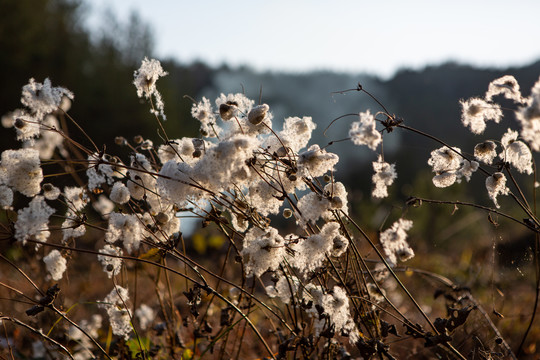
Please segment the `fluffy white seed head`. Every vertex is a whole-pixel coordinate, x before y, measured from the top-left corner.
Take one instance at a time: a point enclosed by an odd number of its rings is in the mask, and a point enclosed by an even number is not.
[[[43,173],[40,164],[39,152],[31,147],[17,150],[6,150],[2,153],[1,158],[0,171],[5,175],[4,183],[12,189],[32,198],[42,190],[40,184],[43,179]]]
[[[474,155],[476,159],[485,163],[491,165],[494,159],[497,155],[496,148],[496,144],[490,140],[485,141],[485,142],[477,144],[474,149]]]
[[[515,114],[521,125],[521,137],[527,142],[534,151],[540,151],[540,78],[532,88],[530,97],[524,100],[525,106],[518,108]]]
[[[491,176],[487,177],[485,182],[489,197],[492,199],[496,207],[501,208],[497,201],[497,195],[508,195],[510,191],[508,187],[506,187],[506,182],[507,180],[504,174],[500,172],[496,172]]]
[[[513,76],[509,75],[504,76],[494,80],[489,84],[488,91],[486,92],[485,99],[488,101],[492,101],[492,98],[496,96],[501,95],[508,99],[512,100],[519,103],[523,101],[520,90],[520,87],[517,81]]]
[[[99,306],[102,308],[106,309],[113,334],[118,336],[122,336],[127,340],[132,330],[130,319],[130,312],[125,305],[129,300],[129,295],[128,290],[120,286],[116,286],[106,297]]]
[[[100,195],[97,200],[98,201],[91,202],[93,207],[103,218],[107,219],[109,215],[114,209],[115,206],[113,202],[110,200],[104,195]]]
[[[152,95],[155,100],[155,107],[157,110],[150,111],[156,115],[160,115],[166,121],[166,117],[164,113],[164,105],[161,94],[158,91],[155,84],[159,78],[167,75],[168,73],[164,71],[159,61],[154,59],[149,60],[145,57],[143,60],[140,68],[134,72],[134,79],[133,83],[137,90],[137,94],[139,98],[145,97],[146,99],[150,99]]]
[[[283,259],[285,252],[284,240],[279,234],[277,229],[273,228],[264,229],[256,228],[251,228],[245,235],[241,253],[245,260],[245,270],[248,275],[261,276],[266,270],[276,270]]]
[[[83,209],[87,204],[89,200],[84,188],[78,187],[65,187],[64,190],[63,195],[65,199],[69,206],[70,210],[75,211],[79,211]]]
[[[382,156],[379,155],[378,160],[372,163],[375,173],[372,177],[374,188],[372,192],[372,196],[376,198],[384,198],[388,196],[387,187],[393,184],[394,180],[397,178],[397,174],[395,170],[395,164],[391,164],[387,163],[382,160]]]
[[[103,248],[99,250],[99,253],[104,255],[98,255],[97,257],[103,267],[103,271],[107,273],[108,277],[110,278],[119,274],[121,269],[122,263],[122,258],[117,257],[107,256],[108,255],[112,255],[119,256],[123,255],[123,250],[110,244],[106,244]]]
[[[355,145],[367,145],[370,149],[375,150],[382,140],[382,136],[376,129],[376,124],[375,117],[368,111],[359,114],[359,121],[352,123],[351,128],[349,132],[349,136]]]
[[[67,262],[65,258],[61,254],[57,249],[51,251],[48,255],[43,258],[43,260],[46,265],[47,270],[51,276],[54,281],[60,280],[63,276],[63,274],[67,268]]]
[[[493,120],[495,123],[499,123],[503,115],[503,114],[498,104],[489,103],[482,99],[478,98],[471,98],[467,100],[459,100],[462,107],[462,112],[461,119],[464,126],[468,127],[475,134],[479,134],[483,133],[486,127],[486,121]]]
[[[109,225],[105,237],[105,241],[108,243],[113,243],[117,241],[122,241],[123,245],[127,252],[131,254],[133,251],[138,249],[142,238],[142,226],[137,216],[133,214],[123,214],[114,212],[109,215]]]
[[[298,159],[298,169],[301,174],[311,177],[318,177],[323,175],[327,172],[333,170],[335,165],[338,163],[339,159],[338,155],[328,152],[324,149],[321,149],[318,144],[314,144],[305,151],[300,153]]]
[[[63,238],[62,240],[64,244],[70,239],[82,237],[86,232],[86,228],[84,224],[80,224],[76,219],[66,218],[62,224],[62,228]],[[71,212],[69,209],[67,216],[70,216]]]
[[[402,261],[406,261],[414,256],[414,252],[407,242],[408,233],[406,232],[412,228],[413,224],[412,220],[399,219],[398,221],[393,223],[392,226],[380,234],[380,242],[391,266],[395,266],[399,260]]]
[[[521,173],[532,174],[533,170],[532,154],[531,151],[524,142],[518,140],[518,132],[510,129],[503,135],[501,142],[504,149],[499,155],[499,157],[513,166]]]
[[[216,117],[213,110],[209,100],[207,98],[203,97],[201,101],[193,105],[191,111],[192,116],[196,119],[201,123],[200,127],[200,131],[203,136],[208,137],[215,137],[221,133],[221,128],[217,126],[216,121]],[[223,104],[221,106],[227,106],[229,105]]]
[[[130,199],[130,192],[126,185],[119,181],[114,183],[112,190],[111,188],[110,199],[113,201],[119,204],[123,204],[127,203]]]
[[[37,121],[41,121],[44,116],[57,110],[61,103],[64,96],[70,99],[73,99],[73,93],[66,89],[61,87],[52,87],[51,82],[47,77],[43,83],[37,83],[32,77],[28,84],[23,87],[21,103],[29,108]]]
[[[38,241],[46,242],[50,234],[48,230],[48,224],[49,218],[55,211],[54,209],[47,205],[43,196],[35,196],[31,201],[27,207],[18,211],[17,219],[14,226],[15,228],[15,238],[24,245],[28,239],[33,238]]]

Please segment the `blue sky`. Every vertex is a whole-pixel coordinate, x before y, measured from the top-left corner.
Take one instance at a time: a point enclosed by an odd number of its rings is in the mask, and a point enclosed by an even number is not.
[[[465,1],[461,0],[447,1],[428,0],[418,1],[339,1],[300,0],[252,1],[116,0],[88,0],[93,13],[90,24],[96,24],[107,7],[122,20],[127,18],[131,11],[137,11],[142,19],[151,25],[155,38],[158,58],[172,57],[185,62],[201,60],[213,65],[228,64],[233,66],[248,65],[258,70],[277,70],[297,72],[316,70],[328,70],[372,73],[387,77],[400,67],[419,68],[426,64],[436,64],[450,59],[481,66],[521,65],[540,59],[540,0],[508,1]]]

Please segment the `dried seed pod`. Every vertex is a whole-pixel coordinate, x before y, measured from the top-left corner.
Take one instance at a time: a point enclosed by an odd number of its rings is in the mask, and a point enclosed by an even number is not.
[[[291,209],[286,208],[283,212],[283,216],[288,219],[289,218],[293,215],[291,214],[293,214]]]
[[[192,157],[197,158],[201,156],[202,155],[202,151],[200,149],[196,149],[192,154]]]
[[[197,138],[193,138],[192,141],[192,143],[195,149],[200,149],[204,147],[204,140]]]
[[[226,103],[224,103],[219,106],[219,112],[222,119],[226,121],[231,119],[234,115],[235,111],[235,107],[233,105]]]
[[[114,141],[116,145],[124,145],[126,142],[125,138],[121,136],[116,136],[118,137],[115,137]]]
[[[14,123],[14,125],[17,129],[21,129],[26,125],[24,120],[20,119],[22,118],[17,118]]]
[[[146,140],[141,143],[141,149],[144,150],[149,150],[153,148],[153,142],[150,140]]]
[[[194,138],[191,140],[195,150],[192,154],[193,158],[197,158],[201,156],[205,146],[204,140],[198,138]]]
[[[262,104],[264,105],[259,105],[253,108],[248,114],[248,120],[251,124],[256,125],[260,124],[264,119],[270,107],[266,104]]]
[[[162,212],[159,212],[155,217],[156,220],[159,225],[163,225],[167,224],[169,220],[169,216],[166,214]]]
[[[133,140],[135,144],[139,145],[140,144],[144,141],[143,137],[141,135],[137,135],[135,136],[134,136]]]
[[[280,157],[285,157],[287,154],[287,149],[286,151],[285,147],[281,146],[276,152],[277,156]]]

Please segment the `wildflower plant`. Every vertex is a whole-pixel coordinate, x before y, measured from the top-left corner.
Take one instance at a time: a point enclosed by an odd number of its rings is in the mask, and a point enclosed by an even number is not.
[[[250,347],[266,358],[342,358],[379,356],[394,359],[396,338],[410,342],[419,355],[466,359],[469,345],[455,341],[454,336],[473,311],[481,315],[495,334],[500,334],[471,292],[441,275],[424,272],[445,286],[448,315],[432,319],[398,275],[418,252],[409,234],[414,222],[407,210],[424,202],[478,207],[489,213],[512,219],[538,236],[540,222],[514,176],[515,171],[530,176],[535,174],[533,151],[539,151],[540,80],[529,97],[523,97],[516,80],[508,75],[490,83],[485,97],[462,100],[462,124],[478,135],[503,117],[503,108],[495,102],[500,96],[515,102],[518,130],[509,129],[500,139],[484,139],[472,149],[462,149],[409,126],[360,85],[351,91],[363,92],[375,100],[382,110],[359,112],[348,133],[351,146],[364,146],[377,153],[372,165],[372,197],[383,202],[397,177],[396,165],[384,158],[383,143],[395,128],[433,139],[436,144],[426,162],[431,167],[434,187],[446,188],[475,177],[485,177],[485,194],[494,206],[411,197],[402,207],[402,213],[376,235],[366,231],[350,210],[348,190],[335,171],[340,159],[330,146],[309,143],[317,125],[309,116],[274,119],[271,104],[257,104],[244,94],[221,94],[213,103],[207,98],[193,104],[191,114],[200,124],[200,137],[171,139],[164,133],[162,145],[139,136],[131,143],[120,136],[115,142],[132,152],[125,160],[109,152],[110,147],[86,146],[66,136],[57,119],[74,121],[62,101],[75,99],[68,89],[52,87],[49,78],[41,84],[32,79],[23,89],[22,102],[26,109],[14,111],[3,123],[14,128],[23,148],[3,151],[0,159],[0,204],[5,212],[3,229],[12,246],[42,259],[41,274],[1,254],[1,259],[34,287],[20,291],[2,280],[1,284],[14,300],[29,304],[25,314],[0,314],[5,328],[21,327],[44,345],[34,352],[74,358],[148,358],[242,357],[243,338],[256,339]],[[195,257],[183,236],[181,214],[189,213],[200,219],[203,226],[212,228],[225,241],[226,254],[218,254],[219,264]],[[165,119],[165,106],[158,89],[158,78],[168,75],[157,60],[145,58],[133,77],[137,95],[148,100],[160,130]],[[70,278],[83,263],[92,273],[91,288],[100,288],[105,297],[79,298],[69,292]],[[498,210],[501,196],[512,198],[526,217],[525,221]],[[500,358],[515,357],[512,348],[500,337]],[[72,177],[70,185],[64,175],[51,173],[50,166],[58,166]],[[521,352],[523,341],[515,350]]]

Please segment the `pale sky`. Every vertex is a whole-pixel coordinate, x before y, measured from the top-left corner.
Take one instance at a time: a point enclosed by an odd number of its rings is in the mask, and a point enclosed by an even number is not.
[[[260,71],[268,70],[302,72],[314,70],[328,70],[371,73],[387,77],[401,67],[419,68],[426,64],[437,64],[451,59],[474,65],[491,66],[523,65],[540,59],[540,0],[445,1],[429,0],[343,1],[295,0],[258,1],[254,0],[205,1],[163,0],[88,0],[93,12],[94,24],[106,8],[112,9],[121,20],[127,18],[131,11],[137,11],[142,19],[152,26],[158,58],[172,57],[184,62],[201,60],[211,65],[248,65]]]

